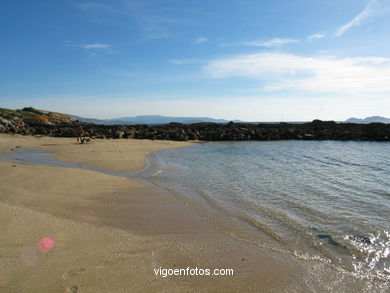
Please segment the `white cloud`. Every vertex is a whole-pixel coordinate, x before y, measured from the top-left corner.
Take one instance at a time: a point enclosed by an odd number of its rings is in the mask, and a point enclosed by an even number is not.
[[[374,57],[360,57],[339,59],[332,57],[305,57],[296,55],[279,53],[257,53],[259,54],[241,55],[235,57],[210,61],[204,68],[205,73],[214,78],[241,77],[246,77],[258,79],[264,83],[263,90],[272,91],[287,90],[292,89],[300,91],[315,93],[327,93],[340,94],[347,93],[351,94],[383,92],[390,93],[390,58]]]
[[[84,49],[90,50],[91,49],[107,49],[111,48],[111,45],[107,44],[97,43],[93,43],[95,44],[85,44],[77,45],[80,47]]]
[[[362,12],[361,12],[350,21],[344,25],[339,28],[336,32],[336,36],[338,37],[342,35],[350,29],[355,26],[356,26],[360,25],[363,21],[372,17],[376,15],[376,9],[374,9],[374,4],[376,4],[378,0],[371,0],[367,5]]]
[[[308,42],[309,41],[313,40],[314,39],[320,39],[326,37],[326,34],[314,34],[307,37]]]
[[[206,38],[201,36],[202,37],[198,37],[194,42],[196,44],[200,44],[205,42],[209,39]]]
[[[258,40],[242,43],[242,44],[247,46],[262,47],[280,47],[289,43],[296,43],[300,41],[295,39],[281,38],[275,38],[265,41]]]

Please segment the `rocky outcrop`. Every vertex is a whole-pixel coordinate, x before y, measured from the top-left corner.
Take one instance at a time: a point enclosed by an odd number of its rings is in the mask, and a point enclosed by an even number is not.
[[[46,125],[71,126],[77,121],[69,115],[64,114],[56,112],[52,112],[43,110],[39,110],[31,107],[27,107],[20,110],[12,110],[8,109],[0,108],[0,123],[10,125],[21,126],[22,124],[33,125]]]
[[[365,124],[343,123],[337,123],[333,121],[327,121],[315,120],[309,123],[298,124],[290,123],[258,124],[230,122],[226,124],[207,122],[188,124],[175,123],[153,126],[141,124],[133,125],[105,125],[82,122],[64,114],[36,109],[30,107],[20,110],[0,109],[0,133],[18,133],[28,135],[43,135],[61,137],[76,137],[75,127],[79,124],[83,125],[85,135],[93,138],[122,139],[135,138],[133,139],[170,140],[184,141],[189,140],[212,141],[287,140],[354,140],[377,141],[390,141],[390,124],[376,123]]]
[[[122,139],[134,138],[135,139],[149,139],[186,141],[187,140],[214,141],[243,141],[256,140],[260,141],[269,140],[354,140],[377,141],[390,141],[390,125],[379,123],[361,124],[339,123],[332,121],[327,121],[315,120],[309,123],[298,124],[286,123],[264,124],[232,123],[220,124],[207,122],[203,123],[188,124],[172,123],[157,126],[139,125],[99,125],[76,121],[55,121],[54,123],[49,119],[43,123],[30,122],[29,120],[25,120],[27,126],[22,129],[17,127],[12,121],[2,118],[0,121],[0,133],[19,133],[29,135],[44,135],[62,137],[75,137],[75,126],[80,122],[84,129],[85,135],[93,138]]]

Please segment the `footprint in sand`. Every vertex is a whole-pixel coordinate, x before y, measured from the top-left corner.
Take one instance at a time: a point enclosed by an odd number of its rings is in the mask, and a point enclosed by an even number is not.
[[[77,275],[82,272],[86,271],[86,269],[84,268],[79,268],[81,269],[70,270],[64,273],[62,277],[64,281],[70,279],[68,278],[73,277]]]

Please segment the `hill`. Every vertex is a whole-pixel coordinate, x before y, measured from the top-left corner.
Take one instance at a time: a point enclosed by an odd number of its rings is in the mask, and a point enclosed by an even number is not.
[[[179,117],[155,115],[144,115],[132,117],[125,117],[110,119],[105,119],[87,118],[74,115],[65,114],[43,110],[32,108],[34,107],[24,107],[26,108],[16,110],[0,108],[0,122],[3,124],[11,124],[15,125],[19,122],[23,120],[25,123],[38,125],[45,124],[55,124],[74,123],[78,120],[89,123],[108,125],[140,125],[138,124],[154,125],[167,124],[173,122],[187,124],[206,122],[219,123],[227,123],[230,121],[223,119],[217,119],[206,117]],[[240,122],[238,119],[233,122]]]
[[[359,123],[363,124],[370,123],[390,123],[390,118],[387,118],[379,116],[370,116],[372,117],[367,117],[363,119],[355,118],[354,117],[350,118],[345,121],[347,123]]]
[[[73,118],[87,122],[98,124],[113,125],[130,125],[143,124],[152,125],[165,124],[173,122],[187,124],[197,123],[204,122],[223,123],[227,123],[230,121],[223,119],[217,119],[206,117],[175,117],[171,116],[151,115],[143,115],[132,117],[125,117],[110,119],[104,119],[86,118],[78,116],[72,115]],[[240,122],[238,119],[233,122]]]
[[[59,124],[67,124],[72,123],[76,120],[69,115],[60,113],[43,110],[36,109],[32,107],[26,107],[22,109],[12,110],[10,109],[0,108],[0,122],[3,124],[16,124],[22,121],[29,124],[38,124],[36,125],[45,124],[50,125],[50,124],[54,125]]]

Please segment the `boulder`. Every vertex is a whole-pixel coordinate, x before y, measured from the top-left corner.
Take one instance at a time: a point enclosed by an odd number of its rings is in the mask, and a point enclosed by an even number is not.
[[[119,130],[115,132],[115,138],[120,138],[118,139],[122,138],[125,133],[124,131],[119,131]]]

